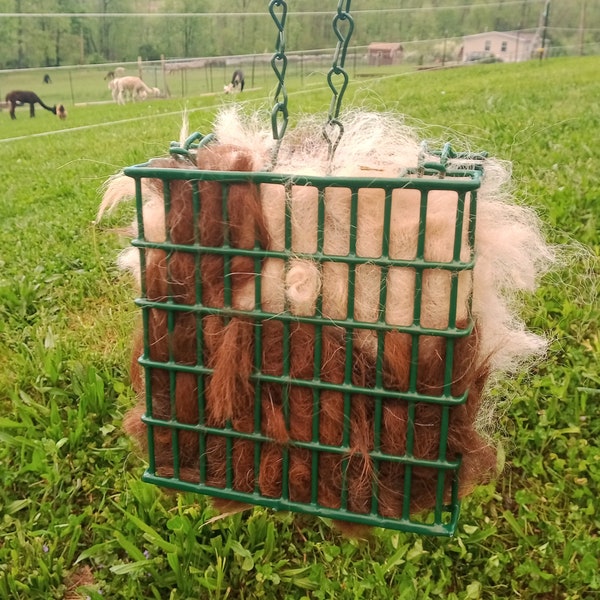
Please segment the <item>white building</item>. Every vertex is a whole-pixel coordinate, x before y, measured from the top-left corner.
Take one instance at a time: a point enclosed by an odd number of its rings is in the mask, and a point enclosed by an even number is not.
[[[462,62],[490,59],[494,59],[506,62],[518,62],[535,58],[541,42],[537,33],[513,31],[503,32],[492,31],[463,37]]]

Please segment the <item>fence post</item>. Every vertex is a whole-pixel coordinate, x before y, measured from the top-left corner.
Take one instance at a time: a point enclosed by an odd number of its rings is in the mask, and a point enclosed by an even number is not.
[[[75,103],[74,92],[73,88],[72,75],[71,70],[69,70],[69,79],[71,95],[72,102],[73,106]]]
[[[168,85],[167,81],[166,70],[166,64],[165,55],[161,53],[161,64],[163,79],[163,86],[166,97],[170,97],[171,95]]]

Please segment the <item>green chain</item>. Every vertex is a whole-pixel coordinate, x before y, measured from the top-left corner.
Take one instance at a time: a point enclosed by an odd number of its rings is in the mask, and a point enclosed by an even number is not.
[[[323,130],[323,134],[329,146],[329,160],[331,160],[340,141],[344,130],[342,123],[338,120],[342,99],[347,88],[349,79],[348,74],[344,69],[344,65],[348,47],[354,28],[354,21],[349,12],[351,0],[338,0],[337,13],[333,20],[333,29],[338,41],[334,56],[333,64],[327,76],[327,80],[333,95],[328,115],[328,121]],[[334,76],[342,76],[342,81],[339,91],[333,80]],[[342,31],[341,27],[346,28],[346,35]]]
[[[285,85],[285,76],[287,65],[287,58],[285,54],[285,23],[287,15],[287,2],[284,0],[271,0],[269,6],[269,11],[278,29],[278,35],[276,43],[276,50],[271,60],[271,65],[278,80],[278,83],[275,94],[275,103],[271,115],[273,138],[276,142],[272,158],[272,166],[274,166],[281,143],[288,123],[287,92]],[[279,17],[275,12],[275,8],[281,8],[281,14]]]

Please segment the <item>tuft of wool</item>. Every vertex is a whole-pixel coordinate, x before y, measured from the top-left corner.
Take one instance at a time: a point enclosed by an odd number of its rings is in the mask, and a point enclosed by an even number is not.
[[[314,261],[296,259],[290,261],[288,269],[285,278],[285,289],[286,297],[289,303],[292,314],[299,316],[310,316],[315,314],[317,299],[321,289],[321,275],[319,267]]]

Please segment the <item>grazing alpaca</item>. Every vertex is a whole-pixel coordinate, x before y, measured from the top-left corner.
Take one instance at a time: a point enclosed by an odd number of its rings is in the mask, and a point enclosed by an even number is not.
[[[223,87],[226,94],[227,93],[233,93],[239,91],[239,92],[243,91],[245,82],[244,77],[242,70],[235,70],[232,77],[231,83]]]
[[[51,106],[46,105],[39,97],[38,95],[31,91],[20,91],[12,91],[7,94],[5,100],[10,106],[10,114],[12,119],[16,119],[15,110],[16,107],[26,104],[30,104],[30,117],[35,117],[35,109],[34,105],[38,103],[45,109],[56,115],[61,119],[64,119],[68,116],[65,108],[63,104]]]
[[[134,101],[144,100],[149,96],[158,97],[161,93],[159,88],[147,86],[139,77],[133,76],[127,76],[113,79],[109,82],[108,86],[112,93],[113,100],[119,104],[125,104],[128,98]]]

